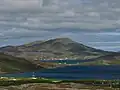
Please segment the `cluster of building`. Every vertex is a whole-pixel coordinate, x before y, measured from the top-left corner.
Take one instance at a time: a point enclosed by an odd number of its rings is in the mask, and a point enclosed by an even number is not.
[[[36,60],[76,60],[78,58],[71,58],[65,57],[61,58],[57,57],[53,57],[49,58],[40,58]]]
[[[49,60],[68,60],[70,58],[65,57],[67,58],[49,58]]]

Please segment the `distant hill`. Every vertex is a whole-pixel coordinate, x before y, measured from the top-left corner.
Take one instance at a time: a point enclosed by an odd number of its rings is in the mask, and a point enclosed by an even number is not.
[[[114,65],[120,65],[120,53],[113,53],[115,54],[111,54],[103,56],[100,57],[95,59],[97,61],[102,63],[103,61],[103,65],[105,63],[109,65],[113,64]]]
[[[93,59],[89,62],[85,62],[80,64],[81,65],[120,65],[120,53],[114,53],[112,54],[111,54],[103,56],[96,58]]]
[[[73,58],[80,59],[87,59],[94,58],[105,55],[112,53],[110,52],[105,51],[92,48],[79,43],[72,40],[68,38],[55,38],[57,39],[52,39],[45,41],[37,41],[22,45],[18,46],[10,46],[2,47],[1,46],[0,51],[8,54],[11,55],[19,57],[23,57],[27,59],[38,60],[36,59],[44,58],[48,59],[52,57],[55,58],[63,58],[67,57],[73,59]]]
[[[94,61],[83,63],[81,64],[90,65],[100,65],[107,64],[105,65],[112,64],[119,64],[116,62],[119,62],[120,58],[119,60],[120,53],[112,52],[105,51],[89,47],[82,44],[74,41],[68,38],[55,38],[57,39],[52,39],[44,41],[37,41],[29,43],[23,45],[15,46],[10,46],[2,47],[0,48],[0,52],[3,52],[9,55],[13,55],[12,56],[25,58],[26,59],[31,61],[29,62],[35,62],[33,63],[42,65],[39,61],[40,59],[44,59],[59,58],[63,58],[63,59],[67,57],[69,59],[75,59],[82,60],[91,59]],[[44,62],[45,65],[46,66],[44,67],[52,65],[48,63],[46,65]]]
[[[34,64],[33,64],[27,60],[23,59],[24,58],[19,58],[8,55],[1,53],[0,54],[0,73],[12,73],[19,72],[32,71],[41,69],[43,67],[38,66]]]

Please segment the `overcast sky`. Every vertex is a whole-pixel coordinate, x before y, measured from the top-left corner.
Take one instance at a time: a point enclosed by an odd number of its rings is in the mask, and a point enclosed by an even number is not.
[[[86,45],[101,49],[108,50],[116,51],[120,51],[120,4],[120,0],[1,0],[0,3],[0,46],[12,45],[16,45],[26,43],[33,41],[53,38],[58,37],[69,37],[74,40],[82,43]]]

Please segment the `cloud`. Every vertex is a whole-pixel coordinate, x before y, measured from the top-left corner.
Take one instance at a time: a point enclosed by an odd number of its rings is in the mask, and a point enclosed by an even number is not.
[[[102,32],[98,33],[100,32],[94,33],[85,33],[86,35],[90,35],[103,36],[120,36],[120,32],[115,32],[117,31],[113,32]]]
[[[114,49],[112,50],[120,48],[120,46],[102,46],[100,47],[93,47],[95,48],[104,49],[109,50],[110,49]]]
[[[34,9],[38,7],[39,5],[39,0],[33,0],[35,1],[31,0],[2,0],[1,3],[0,9],[3,10],[13,10],[17,9],[15,10],[22,9],[30,9],[34,8]]]
[[[64,28],[68,28],[68,27],[72,28],[96,30],[110,28],[119,28],[120,22],[119,24],[120,16],[120,10],[119,12],[120,6],[117,4],[120,3],[120,2],[116,0],[113,3],[113,0],[105,0],[107,1],[101,0],[90,0],[92,1],[86,0],[74,0],[74,3],[73,0],[3,0],[1,1],[0,10],[0,19],[2,19],[2,21],[0,21],[1,26],[2,24],[12,26],[12,24],[15,28],[15,25],[23,27],[34,28],[43,28],[47,29]],[[11,22],[8,22],[8,20],[11,20]],[[7,12],[7,16],[6,14]]]
[[[14,44],[27,41],[42,39],[46,39],[54,37],[64,37],[66,36],[83,43],[87,45],[98,46],[98,44],[93,45],[87,42],[107,42],[105,41],[111,42],[118,41],[119,43],[120,32],[119,34],[120,22],[120,4],[119,6],[120,1],[118,0],[1,0],[0,5],[0,41],[4,41],[5,42],[1,42],[0,45],[12,43]],[[9,40],[7,41],[4,40]]]
[[[109,45],[114,44],[120,44],[120,41],[116,41],[108,42],[110,41],[106,42],[87,42],[90,44],[103,44],[101,45],[106,44],[111,44]]]

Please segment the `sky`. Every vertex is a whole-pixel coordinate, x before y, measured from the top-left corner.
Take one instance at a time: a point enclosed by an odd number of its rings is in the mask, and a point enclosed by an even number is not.
[[[18,45],[38,40],[47,40],[52,38],[61,37],[68,37],[76,41],[92,47],[104,50],[111,51],[120,51],[120,4],[120,0],[1,0],[0,3],[0,46],[14,45]]]

